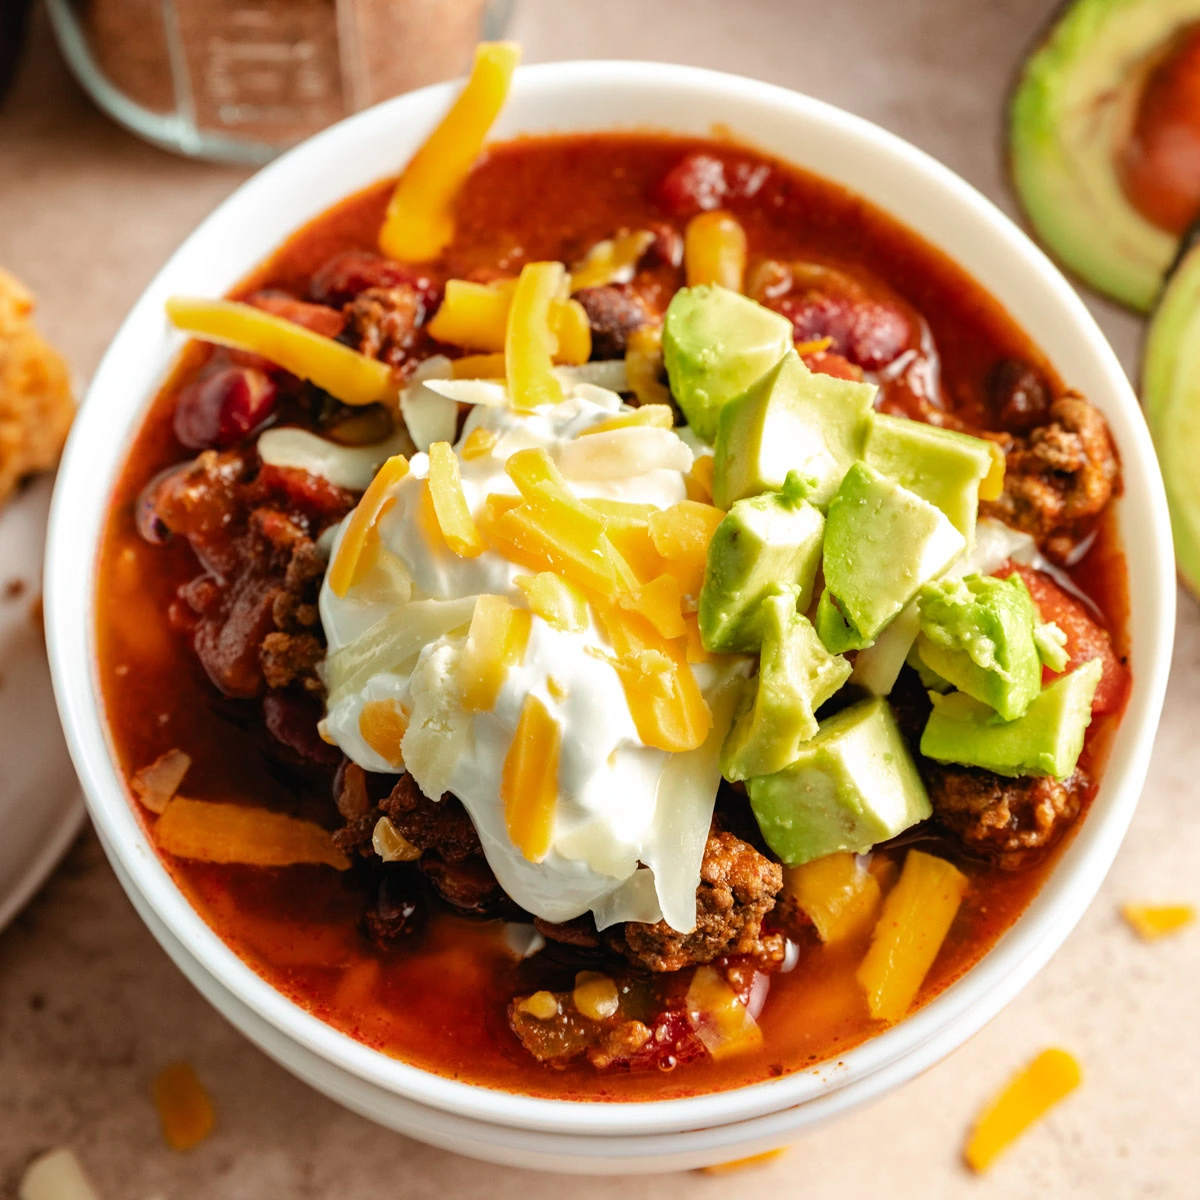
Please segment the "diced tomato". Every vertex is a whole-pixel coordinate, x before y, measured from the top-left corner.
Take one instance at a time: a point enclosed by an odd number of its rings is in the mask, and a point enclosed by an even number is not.
[[[331,483],[322,477],[297,469],[263,465],[256,481],[256,488],[262,492],[265,499],[282,498],[289,510],[296,511],[313,520],[320,526],[345,515],[355,504],[354,494]]]
[[[873,299],[834,295],[819,291],[808,291],[780,298],[772,306],[793,322],[795,340],[802,343],[829,337],[832,341],[831,350],[864,369],[873,370],[886,366],[914,343],[914,332],[907,317],[895,308]]]
[[[861,381],[863,377],[863,370],[840,354],[830,351],[823,351],[802,356],[803,361],[813,372],[851,381]]]
[[[418,291],[426,313],[432,313],[441,302],[442,290],[440,282],[424,269],[394,261],[368,251],[352,250],[334,256],[316,271],[310,283],[309,292],[312,299],[326,305],[339,306],[353,299],[361,292],[370,288],[393,288],[407,283]]]
[[[1020,564],[1009,564],[996,574],[1007,576],[1014,570],[1024,579],[1043,620],[1055,623],[1066,636],[1066,647],[1069,658],[1067,672],[1093,659],[1101,659],[1103,673],[1093,701],[1093,716],[1099,716],[1120,711],[1125,702],[1130,684],[1130,672],[1114,649],[1110,635],[1082,602],[1069,594],[1044,573]],[[1046,668],[1043,679],[1050,681],[1059,676]]]
[[[660,1013],[653,1021],[646,1021],[652,1032],[648,1041],[624,1061],[630,1069],[643,1069],[652,1067],[665,1071],[705,1058],[708,1052],[695,1033],[686,1012],[682,1010],[668,1010]]]
[[[335,338],[341,333],[345,323],[345,316],[341,311],[323,304],[316,304],[299,300],[285,293],[276,291],[258,291],[247,297],[246,302],[255,307],[283,318],[326,337]]]

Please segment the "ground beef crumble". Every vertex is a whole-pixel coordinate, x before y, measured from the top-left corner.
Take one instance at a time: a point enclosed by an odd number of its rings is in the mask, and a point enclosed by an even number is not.
[[[1033,536],[1045,554],[1060,561],[1068,561],[1078,544],[1091,533],[1092,522],[1101,514],[1112,497],[1120,493],[1120,468],[1115,447],[1103,416],[1084,397],[1069,393],[1050,404],[1047,422],[1034,427],[1027,435],[1014,437],[1006,455],[1007,463],[1004,491],[998,500],[981,502],[979,515],[994,517]]]
[[[697,891],[697,925],[691,933],[681,934],[662,921],[652,924],[629,922],[608,936],[610,944],[634,963],[656,972],[675,971],[728,954],[745,954],[769,962],[782,960],[785,940],[779,934],[764,934],[763,918],[774,907],[775,897],[782,886],[782,868],[729,832],[710,833],[701,868],[701,881]]]
[[[1078,770],[1064,781],[1046,777],[1006,778],[981,769],[926,763],[924,773],[937,820],[959,838],[965,848],[1005,869],[1020,869],[1055,842],[1076,818],[1091,782],[1085,772]]]

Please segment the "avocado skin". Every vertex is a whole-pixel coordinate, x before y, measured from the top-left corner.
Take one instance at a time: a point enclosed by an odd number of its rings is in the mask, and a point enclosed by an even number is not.
[[[881,697],[859,702],[821,723],[817,736],[802,745],[795,761],[781,772],[749,779],[746,784],[754,813],[766,843],[785,865],[794,866],[841,850],[862,853],[932,815],[929,798],[888,703]]]
[[[1157,452],[1167,494],[1178,572],[1191,593],[1200,597],[1200,475],[1195,466],[1200,457],[1200,221],[1191,230],[1174,265],[1148,327],[1141,368],[1141,395],[1147,423]]]
[[[983,768],[1004,776],[1050,776],[1066,780],[1074,771],[1091,718],[1092,701],[1103,670],[1099,659],[1091,659],[1045,688],[1020,719],[1004,722],[991,707],[959,691],[943,695],[929,694],[934,707],[920,741],[920,754],[935,761]]]
[[[672,393],[696,435],[709,442],[716,436],[718,419],[723,407],[774,365],[793,346],[793,327],[789,319],[742,295],[713,284],[681,289],[675,293],[663,318],[663,354]]]
[[[1118,101],[1128,63],[1140,62],[1198,16],[1194,0],[1077,0],[1063,9],[1027,61],[1011,97],[1009,113],[1009,162],[1015,190],[1037,235],[1060,262],[1089,285],[1140,312],[1151,308],[1175,250],[1176,239],[1148,221],[1126,200],[1114,167],[1117,139],[1125,134]],[[1097,103],[1089,108],[1082,94],[1084,82]]]

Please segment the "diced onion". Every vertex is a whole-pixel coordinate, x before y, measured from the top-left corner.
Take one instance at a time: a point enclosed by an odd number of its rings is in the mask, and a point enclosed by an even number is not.
[[[297,427],[280,427],[267,430],[258,438],[257,449],[262,462],[276,467],[300,470],[325,479],[333,485],[355,491],[365,490],[382,464],[396,454],[412,455],[413,441],[405,430],[399,429],[387,440],[373,445],[354,447],[339,444]]]
[[[503,381],[484,379],[458,379],[434,380],[426,381],[425,386],[430,390],[455,402],[488,407],[508,407],[508,391]]]
[[[177,748],[172,748],[149,765],[136,772],[131,781],[131,785],[143,805],[152,812],[161,814],[177,791],[191,765],[191,757]]]
[[[22,1176],[17,1193],[19,1200],[99,1200],[98,1195],[87,1178],[77,1157],[70,1148],[61,1147],[42,1154],[31,1162]]]

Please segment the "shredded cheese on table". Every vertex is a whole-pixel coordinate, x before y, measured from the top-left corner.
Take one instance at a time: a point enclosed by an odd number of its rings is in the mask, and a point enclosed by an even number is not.
[[[976,1172],[986,1171],[1003,1151],[1052,1108],[1078,1087],[1082,1080],[1081,1066],[1070,1053],[1061,1049],[1048,1049],[1040,1054],[1022,1070],[1016,1074],[978,1118],[964,1151],[965,1162]]]

